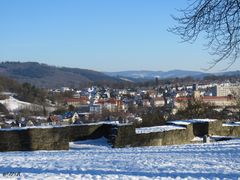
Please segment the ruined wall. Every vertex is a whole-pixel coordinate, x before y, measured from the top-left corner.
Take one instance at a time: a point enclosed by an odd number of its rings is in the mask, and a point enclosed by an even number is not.
[[[126,126],[119,126],[115,128],[115,134],[112,140],[113,147],[126,147],[149,146],[172,145],[192,143],[190,142],[193,138],[197,136],[202,137],[205,135],[209,135],[230,136],[240,137],[240,126],[223,126],[221,121],[212,121],[208,122],[195,122],[191,124],[187,125],[180,125],[187,129],[179,129],[161,132],[157,132],[138,134],[135,133],[135,127],[130,125]]]
[[[240,137],[240,126],[223,126],[221,121],[220,121],[217,123],[211,124],[209,128],[209,135],[214,135],[225,136],[229,136]]]
[[[113,146],[114,147],[120,147],[135,146],[136,142],[136,140],[135,127],[132,125],[126,125],[124,126],[113,126],[111,129],[111,135],[110,139]]]
[[[64,128],[32,128],[32,129],[10,130],[0,130],[0,151],[23,151],[42,150],[68,150],[69,148],[68,133]]]
[[[104,136],[107,137],[110,135],[111,125],[101,124],[94,124],[90,125],[81,125],[57,127],[41,128],[17,129],[0,129],[0,151],[22,151],[45,150],[69,150],[69,142],[74,141],[92,139],[100,138]]]
[[[193,132],[194,136],[198,136],[201,137],[205,135],[209,135],[210,136],[214,135],[223,136],[231,136],[240,137],[240,126],[224,126],[221,120],[215,120],[217,121],[201,122],[196,122],[192,124],[193,126]]]
[[[70,142],[75,141],[91,139],[95,139],[100,138],[104,136],[104,137],[108,137],[111,132],[111,125],[105,124],[94,124],[86,125],[88,124],[85,124],[81,125],[75,125],[66,127],[68,132],[69,132],[69,140]]]
[[[179,129],[161,132],[146,133],[140,134],[136,134],[135,131],[135,127],[130,125],[126,126],[121,126],[117,127],[116,131],[116,135],[113,140],[113,147],[117,147],[118,148],[123,147],[127,147],[148,146],[153,146],[168,145],[183,144],[190,143],[190,142],[194,137],[193,132],[193,128],[192,124],[188,125],[184,125],[183,127],[187,128],[185,129]]]
[[[223,126],[221,132],[220,131],[219,135],[224,136],[231,136],[240,137],[240,126]]]
[[[6,130],[2,129],[0,131],[0,151],[20,151],[43,150],[69,150],[69,142],[74,141],[82,140],[93,139],[104,137],[108,138],[114,147],[125,147],[148,146],[170,145],[183,144],[191,143],[191,140],[196,136],[212,135],[227,136],[235,136],[240,137],[240,126],[222,126],[222,121],[216,121],[212,122],[207,122],[195,123],[187,125],[180,125],[187,129],[179,129],[161,132],[148,133],[144,134],[136,134],[134,125],[116,125],[100,124],[78,125],[62,127],[44,128],[34,128],[17,130],[11,129]]]

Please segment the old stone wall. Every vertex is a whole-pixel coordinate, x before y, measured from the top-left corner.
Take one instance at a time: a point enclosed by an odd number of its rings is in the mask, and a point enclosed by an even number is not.
[[[135,134],[135,127],[131,125],[125,126],[119,126],[115,128],[115,135],[112,142],[113,147],[119,147],[117,148],[124,147],[149,146],[170,145],[185,144],[190,143],[193,138],[197,136],[203,137],[204,135],[208,135],[231,136],[240,137],[240,126],[223,126],[221,121],[217,121],[201,122],[196,122],[186,125],[180,125],[187,129],[178,129],[160,132],[145,133],[139,134]]]
[[[93,124],[89,125],[82,125],[59,127],[39,128],[17,129],[0,129],[0,151],[22,151],[45,150],[69,150],[69,142],[74,141],[92,139],[100,138],[104,136],[108,137],[111,132],[111,125],[103,124]]]
[[[113,146],[114,147],[120,147],[135,146],[136,142],[136,138],[135,127],[132,125],[126,125],[124,126],[113,126],[111,130],[111,135],[110,139]]]
[[[67,150],[69,149],[68,132],[63,128],[32,128],[32,129],[10,130],[0,130],[0,151],[23,151],[42,150]]]
[[[212,135],[227,136],[229,136],[240,137],[240,126],[222,126],[218,127],[214,128],[214,127],[211,129],[209,129],[209,134]]]
[[[116,131],[116,135],[114,138],[113,143],[113,147],[118,147],[116,148],[132,146],[130,147],[145,146],[151,146],[168,145],[183,144],[190,143],[190,142],[194,137],[193,132],[193,128],[192,124],[188,124],[190,125],[185,125],[183,126],[187,129],[180,129],[161,132],[148,133],[138,134],[135,133],[135,127],[131,125],[125,126],[121,126],[117,127]]]
[[[105,124],[94,124],[86,125],[88,124],[85,124],[81,125],[75,125],[66,127],[68,132],[69,132],[69,140],[70,142],[75,141],[91,139],[95,139],[100,138],[104,136],[104,137],[108,137],[111,132],[111,125]]]
[[[235,136],[240,137],[240,126],[223,126],[221,121],[212,121],[208,122],[194,123],[186,125],[181,125],[186,129],[178,129],[160,132],[136,134],[134,125],[121,125],[99,124],[80,125],[60,127],[46,128],[13,129],[3,130],[5,129],[0,130],[0,151],[20,151],[43,150],[69,150],[69,142],[74,141],[82,140],[93,139],[104,137],[108,138],[114,147],[125,147],[148,146],[171,145],[191,143],[191,140],[196,136],[212,135],[227,136]]]

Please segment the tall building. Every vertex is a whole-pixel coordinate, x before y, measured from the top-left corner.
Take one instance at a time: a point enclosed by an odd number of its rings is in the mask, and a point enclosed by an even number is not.
[[[221,85],[217,85],[212,87],[212,92],[213,96],[227,96],[233,94],[233,92],[240,92],[240,88],[239,84],[223,84]]]

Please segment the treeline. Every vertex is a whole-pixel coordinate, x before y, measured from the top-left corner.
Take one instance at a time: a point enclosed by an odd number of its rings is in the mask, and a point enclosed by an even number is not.
[[[18,93],[21,88],[21,83],[20,85],[17,81],[7,77],[1,76],[0,77],[0,90],[1,92],[3,91],[14,92],[16,93],[17,91]]]
[[[0,92],[7,92],[16,93],[16,97],[20,100],[32,103],[42,104],[44,102],[47,95],[47,91],[43,89],[38,88],[28,83],[24,83],[22,84],[10,78],[2,76],[0,76]]]

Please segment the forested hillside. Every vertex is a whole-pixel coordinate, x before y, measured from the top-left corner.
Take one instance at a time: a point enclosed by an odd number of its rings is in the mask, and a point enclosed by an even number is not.
[[[0,75],[5,75],[3,76],[9,77],[16,80],[20,82],[27,82],[32,84],[38,87],[51,88],[66,86],[74,88],[84,87],[90,84],[111,84],[119,82],[119,79],[112,77],[106,75],[100,72],[85,69],[73,68],[60,67],[50,66],[45,64],[41,64],[36,62],[2,62],[0,65]]]

